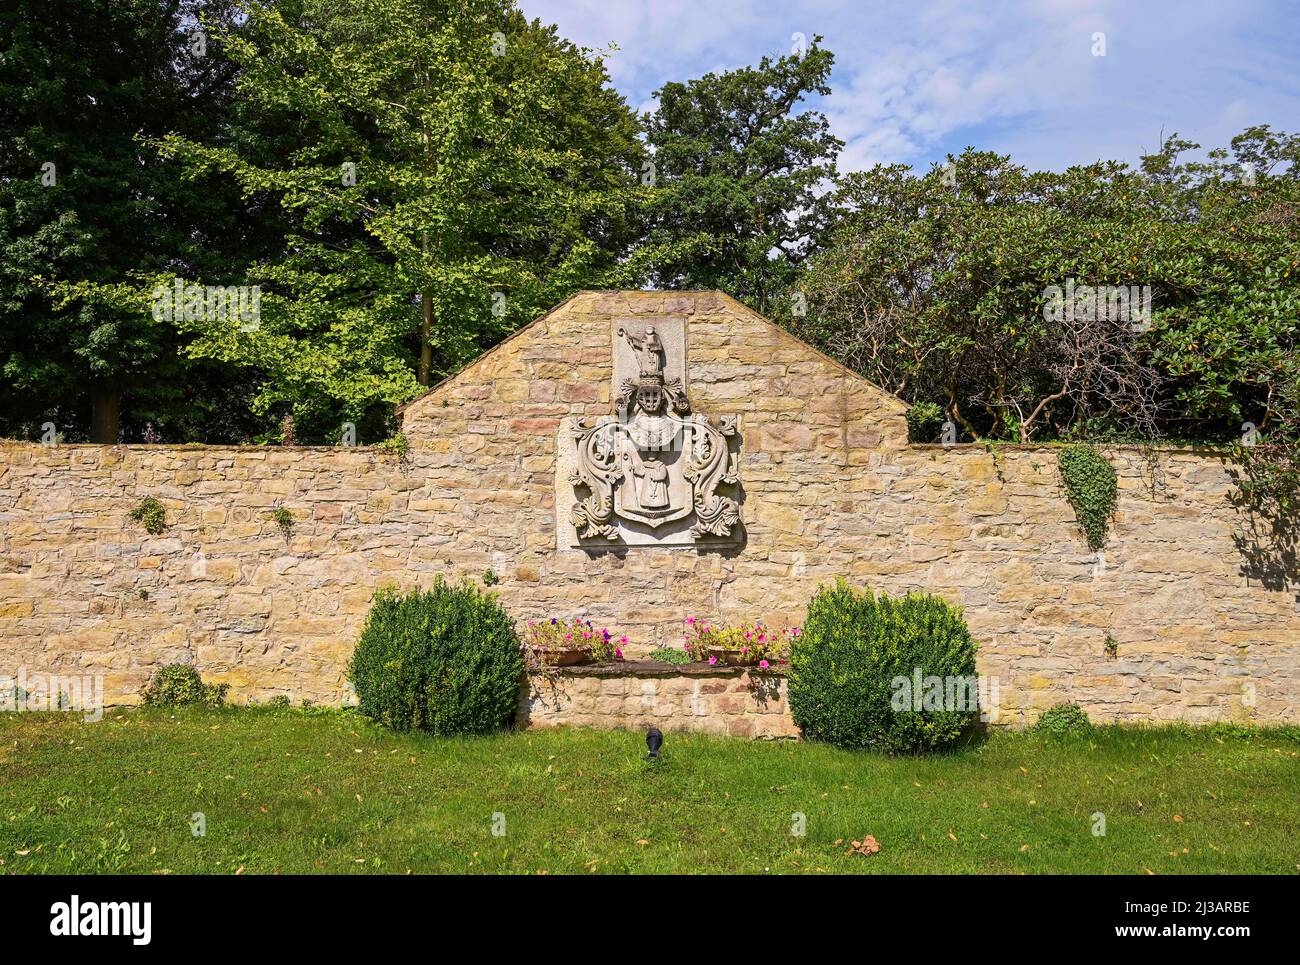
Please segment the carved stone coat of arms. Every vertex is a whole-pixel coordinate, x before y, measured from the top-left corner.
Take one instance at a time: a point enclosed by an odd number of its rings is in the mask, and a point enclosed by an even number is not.
[[[710,537],[734,537],[739,526],[739,479],[731,442],[738,439],[735,416],[710,419],[693,411],[684,386],[685,324],[672,319],[665,324],[619,325],[615,333],[616,383],[622,368],[627,375],[617,387],[614,415],[576,421],[571,430],[575,451],[569,481],[575,492],[570,518],[580,543],[621,541],[638,533],[637,544],[674,543],[686,544]],[[665,371],[671,364],[678,373]]]

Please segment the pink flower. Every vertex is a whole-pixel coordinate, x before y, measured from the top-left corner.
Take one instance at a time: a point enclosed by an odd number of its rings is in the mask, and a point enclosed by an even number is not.
[[[771,664],[765,659],[759,661],[759,667],[763,669],[768,669]]]
[[[708,662],[711,666],[717,664],[718,661],[716,656],[709,656]]]
[[[629,638],[625,635],[620,636],[620,644],[627,644]]]
[[[615,654],[618,659],[623,659],[623,653],[621,648],[616,648]]]
[[[693,617],[688,617],[685,622],[688,624],[692,624],[692,626],[695,622],[695,618],[692,616]]]

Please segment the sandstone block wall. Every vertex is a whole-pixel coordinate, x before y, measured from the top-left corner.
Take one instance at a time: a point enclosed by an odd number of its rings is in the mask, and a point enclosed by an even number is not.
[[[563,668],[552,674],[531,674],[521,690],[518,724],[531,728],[559,726],[590,726],[605,729],[643,730],[652,725],[664,731],[685,731],[764,739],[797,737],[799,733],[789,714],[785,677],[740,669],[659,671],[633,666],[625,670],[617,668]]]
[[[980,672],[998,675],[1003,723],[1022,723],[1057,701],[1076,699],[1100,719],[1300,720],[1300,583],[1293,560],[1253,532],[1230,502],[1230,468],[1212,454],[1182,450],[1108,449],[1121,481],[1112,537],[1100,560],[1089,552],[1062,492],[1053,449],[909,446],[902,404],[719,293],[596,293],[577,295],[405,409],[404,426],[412,447],[406,459],[365,449],[0,445],[0,668],[104,673],[110,701],[130,701],[157,663],[190,659],[210,678],[230,681],[234,700],[287,694],[328,703],[344,698],[343,670],[376,585],[425,586],[438,574],[479,579],[491,568],[506,607],[519,619],[582,614],[631,636],[630,657],[679,640],[684,616],[797,625],[816,586],[839,577],[893,593],[925,589],[964,607],[980,649]],[[640,548],[599,552],[556,547],[557,450],[563,420],[611,412],[611,331],[618,319],[649,320],[658,313],[687,317],[688,393],[697,412],[740,415],[743,541],[726,550]],[[148,494],[167,505],[168,529],[150,537],[127,514]],[[296,517],[287,539],[270,516],[281,505]]]

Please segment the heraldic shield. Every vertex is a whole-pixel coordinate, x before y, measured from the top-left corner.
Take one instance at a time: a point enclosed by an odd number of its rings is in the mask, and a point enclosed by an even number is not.
[[[663,344],[653,325],[637,333],[622,327],[617,333],[636,353],[639,376],[625,379],[615,403],[616,415],[578,421],[573,429],[577,460],[569,479],[577,494],[570,518],[581,540],[619,540],[619,520],[656,528],[695,515],[689,536],[697,540],[707,536],[728,537],[739,522],[739,502],[718,488],[738,486],[739,478],[728,440],[736,435],[736,418],[723,416],[715,421],[692,412],[680,378],[664,378]]]

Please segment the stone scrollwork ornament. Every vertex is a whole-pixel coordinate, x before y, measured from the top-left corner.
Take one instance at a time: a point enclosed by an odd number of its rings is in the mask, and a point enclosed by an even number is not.
[[[693,420],[696,431],[695,457],[683,472],[694,488],[694,502],[697,521],[690,531],[693,538],[698,538],[706,534],[724,537],[730,535],[732,528],[739,523],[739,508],[736,500],[717,493],[719,484],[737,485],[740,479],[726,438],[736,434],[736,417],[721,417],[716,428],[704,417],[696,415]]]
[[[616,416],[579,420],[573,430],[577,461],[568,481],[576,488],[571,520],[581,540],[618,540],[620,521],[646,526],[653,530],[695,514],[688,533],[695,541],[707,536],[730,537],[739,523],[739,501],[719,488],[739,485],[739,475],[728,440],[736,436],[736,417],[721,417],[714,421],[693,412],[680,378],[664,378],[664,346],[653,325],[637,333],[623,327],[617,331],[635,353],[639,372],[636,379],[625,378],[615,401]]]

